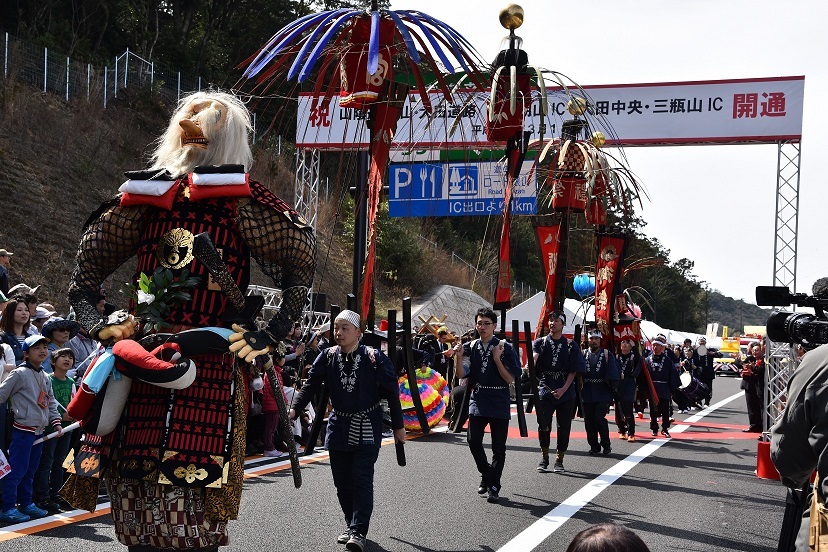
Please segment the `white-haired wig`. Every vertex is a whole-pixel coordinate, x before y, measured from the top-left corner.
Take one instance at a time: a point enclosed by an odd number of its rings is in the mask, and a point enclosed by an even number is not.
[[[194,93],[181,99],[166,131],[157,141],[157,147],[151,157],[152,165],[151,169],[166,169],[172,176],[180,176],[192,171],[196,166],[231,164],[241,164],[249,171],[253,158],[248,139],[249,134],[252,130],[251,118],[247,107],[234,95],[216,91]],[[209,142],[206,149],[197,147],[185,147],[182,142],[182,129],[178,123],[185,119],[197,121],[202,132]],[[195,102],[200,103],[212,101],[221,103],[226,108],[226,114],[222,114],[212,106],[192,116],[191,105]],[[225,123],[217,127],[216,123],[222,120],[225,115]]]

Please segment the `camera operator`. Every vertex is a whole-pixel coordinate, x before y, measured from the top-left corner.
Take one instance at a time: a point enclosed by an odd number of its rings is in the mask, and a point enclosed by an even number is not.
[[[744,432],[750,432],[761,433],[763,428],[764,404],[764,384],[765,364],[761,344],[755,342],[749,346],[749,353],[743,361],[738,355],[733,363],[739,368],[742,379],[740,388],[745,391],[745,396],[748,414],[749,426]]]
[[[771,429],[771,457],[784,485],[792,489],[802,489],[816,468],[820,475],[818,491],[819,502],[824,505],[828,492],[828,476],[828,456],[823,454],[828,444],[828,345],[822,345],[806,354],[798,368],[793,371],[788,384],[786,408],[782,416]],[[796,551],[808,551],[808,523],[803,523],[796,542]],[[815,550],[825,549],[824,545]]]

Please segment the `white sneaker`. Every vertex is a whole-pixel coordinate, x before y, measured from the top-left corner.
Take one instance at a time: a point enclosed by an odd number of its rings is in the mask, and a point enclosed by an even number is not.
[[[391,430],[387,430],[389,431],[384,431],[383,430],[382,435],[384,438],[388,438],[393,436],[393,431]]]
[[[275,450],[264,451],[262,456],[268,457],[272,457],[276,458],[281,456],[285,453],[277,449],[273,449]]]

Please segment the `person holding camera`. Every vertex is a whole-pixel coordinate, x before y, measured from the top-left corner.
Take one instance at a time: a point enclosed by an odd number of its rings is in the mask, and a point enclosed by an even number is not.
[[[790,489],[802,489],[816,469],[819,475],[815,489],[817,496],[811,507],[811,514],[820,513],[819,517],[811,520],[811,525],[825,525],[826,499],[828,495],[828,455],[824,454],[828,446],[828,345],[822,345],[804,355],[802,362],[791,374],[787,390],[787,405],[782,415],[771,429],[770,455],[784,485]],[[804,522],[796,540],[796,551],[825,550],[825,546],[809,549],[809,524]]]
[[[753,342],[750,346],[748,355],[743,362],[738,356],[733,363],[739,367],[742,380],[740,387],[745,393],[749,424],[748,428],[742,431],[760,433],[763,429],[764,405],[764,381],[765,365],[761,344]]]

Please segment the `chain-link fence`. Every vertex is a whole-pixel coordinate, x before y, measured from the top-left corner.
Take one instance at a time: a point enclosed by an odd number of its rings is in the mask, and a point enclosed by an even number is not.
[[[66,102],[82,100],[102,103],[104,107],[127,88],[134,90],[146,90],[159,97],[166,103],[177,104],[181,97],[211,86],[202,77],[186,75],[174,68],[144,59],[128,49],[114,58],[111,64],[101,67],[74,61],[58,52],[23,41],[4,32],[1,40],[4,79],[13,79],[30,85],[47,93],[52,93],[64,98]],[[257,115],[252,111],[253,133],[253,143],[257,143]]]
[[[146,60],[128,50],[113,59],[111,64],[101,67],[74,61],[58,52],[23,41],[5,32],[1,43],[4,72],[4,78],[18,80],[41,90],[45,93],[53,93],[62,97],[67,101],[85,100],[102,102],[104,106],[126,88],[149,89],[151,93],[160,95],[165,101],[177,102],[183,94],[200,90],[208,84],[199,77],[189,76],[165,65]]]

